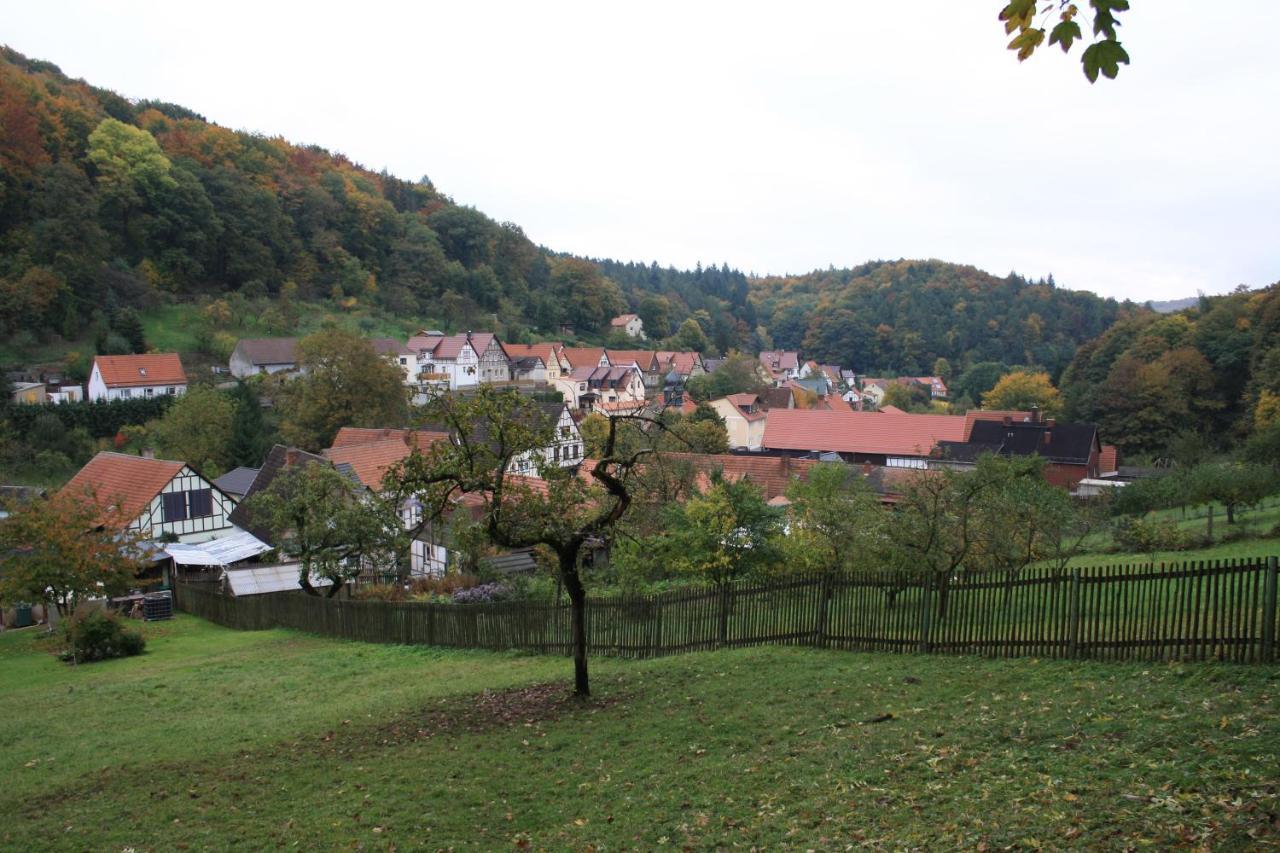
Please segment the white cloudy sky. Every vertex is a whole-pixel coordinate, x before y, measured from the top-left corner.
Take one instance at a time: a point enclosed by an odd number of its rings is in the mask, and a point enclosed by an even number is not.
[[[1280,26],[1280,3],[1240,0],[1227,10],[1196,0],[1139,0],[1123,18],[1123,38],[1134,62],[1117,80],[1088,85],[1074,56],[1047,51],[1019,67],[995,18],[1002,0],[888,2],[402,3],[170,3],[2,0],[0,41],[130,97],[179,102],[224,125],[323,146],[409,179],[426,175],[456,200],[521,225],[533,240],[558,250],[684,266],[725,261],[750,272],[788,273],[876,258],[933,257],[1036,276],[1052,272],[1060,285],[1141,299],[1173,298],[1280,280],[1280,61],[1272,43]]]

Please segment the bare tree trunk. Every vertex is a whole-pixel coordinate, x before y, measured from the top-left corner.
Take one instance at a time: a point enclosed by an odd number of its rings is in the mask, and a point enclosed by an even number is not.
[[[567,548],[559,553],[559,572],[570,599],[573,652],[575,675],[574,695],[585,698],[590,695],[588,672],[585,604],[586,594],[577,565],[578,548]]]

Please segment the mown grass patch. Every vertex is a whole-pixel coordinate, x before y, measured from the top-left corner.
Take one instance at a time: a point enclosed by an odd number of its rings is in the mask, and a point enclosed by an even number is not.
[[[54,848],[299,847],[635,848],[744,846],[805,848],[1034,846],[1121,849],[1144,845],[1235,848],[1277,839],[1280,789],[1280,675],[1274,669],[1219,665],[1133,665],[857,654],[788,648],[743,649],[636,663],[596,661],[596,698],[583,705],[565,698],[570,664],[563,659],[366,646],[280,632],[237,633],[184,618],[153,631],[147,656],[76,670],[51,662],[26,635],[0,637],[0,772],[10,781],[0,793],[0,846],[35,839]]]

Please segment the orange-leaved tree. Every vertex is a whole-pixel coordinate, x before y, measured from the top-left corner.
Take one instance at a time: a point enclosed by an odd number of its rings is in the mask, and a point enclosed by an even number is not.
[[[125,591],[142,567],[141,535],[127,528],[128,522],[117,509],[117,502],[102,498],[91,491],[79,493],[63,489],[55,494],[12,506],[8,517],[0,522],[0,601],[35,600],[52,602],[63,617],[69,614],[80,600]]]

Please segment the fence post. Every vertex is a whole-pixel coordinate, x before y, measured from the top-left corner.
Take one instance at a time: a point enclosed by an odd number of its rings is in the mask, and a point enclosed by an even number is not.
[[[930,643],[931,625],[933,581],[934,572],[930,571],[924,575],[925,580],[922,590],[920,639],[918,646],[918,652],[922,654],[930,653],[931,647]]]
[[[730,584],[721,582],[720,587],[719,618],[718,631],[718,647],[724,646],[727,642],[727,634],[729,610],[729,606]]]
[[[826,646],[826,640],[828,619],[829,601],[832,594],[832,583],[831,572],[827,571],[821,576],[818,589],[817,611],[815,617],[812,646],[822,648]]]
[[[1068,653],[1068,658],[1076,658],[1078,654],[1079,628],[1080,622],[1081,568],[1077,567],[1072,570],[1072,575],[1069,599]]]
[[[1264,586],[1262,633],[1262,661],[1267,662],[1273,662],[1275,658],[1275,653],[1277,606],[1277,585],[1278,563],[1277,556],[1267,558]]]

